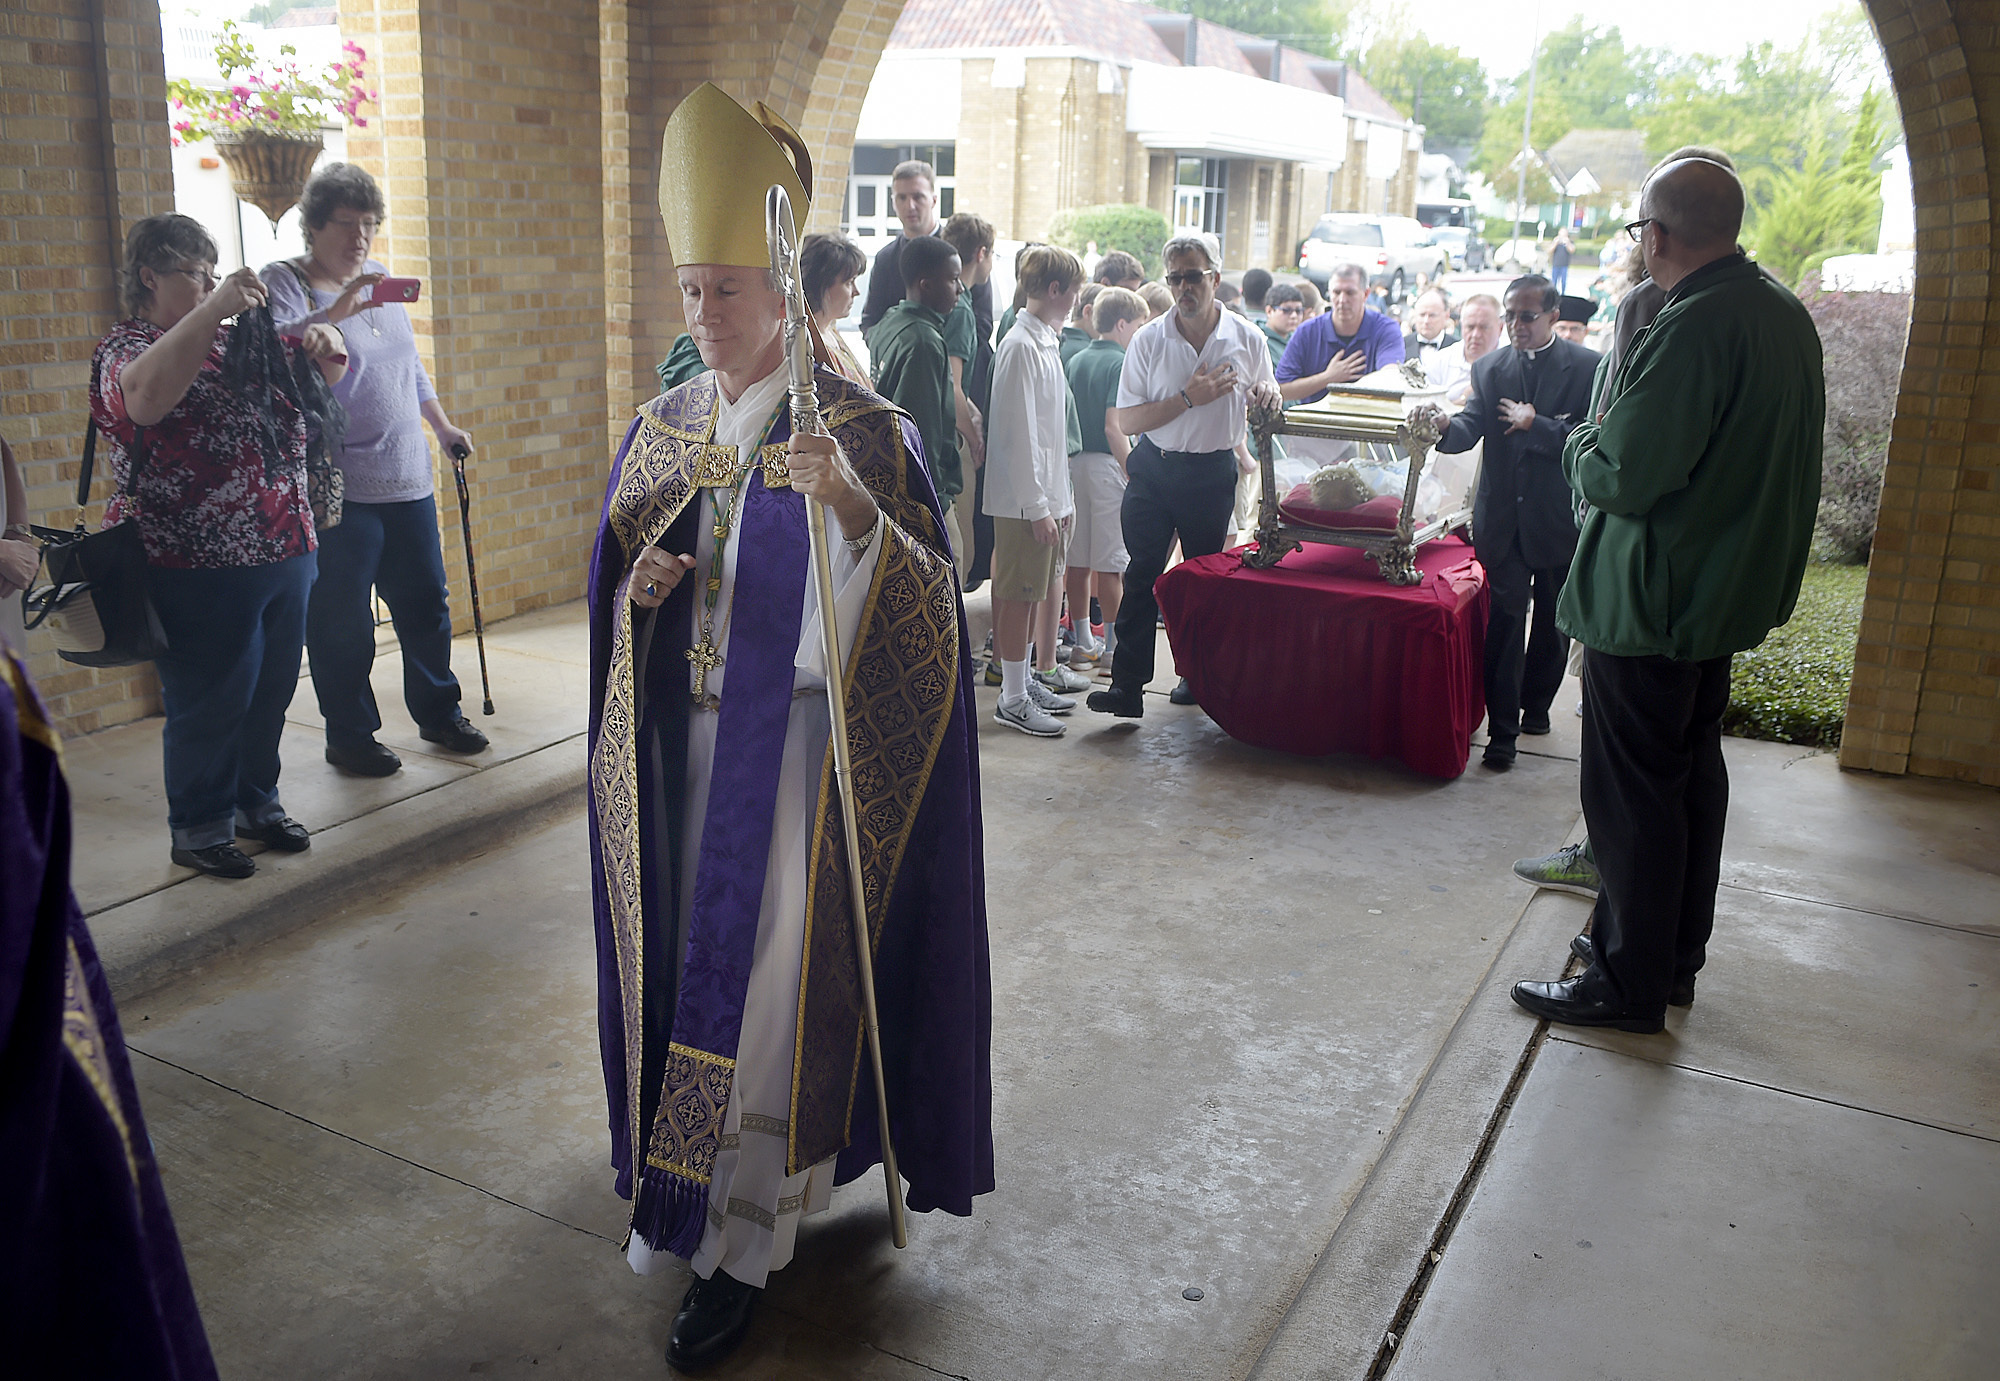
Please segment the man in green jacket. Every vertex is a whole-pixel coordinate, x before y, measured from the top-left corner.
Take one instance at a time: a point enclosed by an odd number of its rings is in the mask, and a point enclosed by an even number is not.
[[[901,254],[907,296],[888,310],[868,338],[875,390],[909,414],[917,427],[940,505],[948,513],[963,485],[957,434],[957,411],[944,333],[947,318],[959,301],[961,265],[958,254],[948,241],[935,236],[912,237]],[[954,547],[963,542],[965,534],[954,534]]]
[[[1590,966],[1574,980],[1516,983],[1513,1000],[1537,1016],[1564,1023],[1656,1033],[1668,1005],[1689,1006],[1712,928],[1728,792],[1720,740],[1733,654],[1755,646],[1790,617],[1807,560],[1819,495],[1825,396],[1821,344],[1805,307],[1737,249],[1744,193],[1733,172],[1705,158],[1687,158],[1660,168],[1646,184],[1632,231],[1666,303],[1612,380],[1600,416],[1577,427],[1564,447],[1564,474],[1588,510],[1557,614],[1559,628],[1584,644],[1584,718],[1579,791],[1602,883],[1588,940],[1577,941]]]

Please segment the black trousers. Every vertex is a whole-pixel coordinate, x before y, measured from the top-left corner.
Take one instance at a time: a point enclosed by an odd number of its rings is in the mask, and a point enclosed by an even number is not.
[[[1569,652],[1569,640],[1555,624],[1557,600],[1568,573],[1568,564],[1552,568],[1531,568],[1516,539],[1503,557],[1490,562],[1480,555],[1486,567],[1490,602],[1484,656],[1484,679],[1489,739],[1510,742],[1520,734],[1523,713],[1545,719],[1563,678]]]
[[[1129,480],[1121,507],[1121,527],[1130,562],[1123,576],[1122,599],[1116,623],[1117,644],[1112,673],[1113,689],[1139,692],[1154,676],[1158,609],[1153,587],[1163,570],[1177,534],[1184,558],[1189,559],[1221,551],[1233,512],[1237,476],[1232,452],[1226,450],[1204,453],[1163,452],[1148,439],[1141,439],[1130,452],[1127,465]]]
[[[1591,925],[1596,962],[1585,978],[1592,995],[1609,997],[1645,1015],[1663,1012],[1673,979],[1693,976],[1702,966],[1713,925],[1728,796],[1727,772],[1720,744],[1722,718],[1729,700],[1730,656],[1695,663],[1659,657],[1619,657],[1585,649],[1583,675],[1583,722],[1580,793],[1592,851],[1603,883]]]

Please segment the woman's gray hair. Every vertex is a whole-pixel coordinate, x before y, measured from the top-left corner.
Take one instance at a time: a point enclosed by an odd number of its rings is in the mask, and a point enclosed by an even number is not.
[[[212,270],[219,256],[215,241],[201,223],[189,216],[173,213],[146,217],[136,222],[128,233],[120,280],[122,306],[127,316],[138,316],[151,306],[153,295],[141,277],[141,269],[152,269],[156,274],[172,272],[200,263]]]
[[[324,227],[335,210],[346,209],[372,214],[379,223],[386,218],[386,203],[378,183],[366,170],[353,163],[331,162],[312,173],[301,195],[299,205],[301,220],[306,228],[316,230]]]
[[[1179,233],[1165,243],[1161,252],[1162,264],[1177,255],[1200,253],[1204,258],[1209,270],[1216,271],[1221,269],[1221,249],[1217,238],[1208,232],[1190,232]]]

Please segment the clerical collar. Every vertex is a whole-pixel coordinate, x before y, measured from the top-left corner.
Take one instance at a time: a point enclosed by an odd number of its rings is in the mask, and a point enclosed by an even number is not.
[[[1528,360],[1538,359],[1540,355],[1548,350],[1554,343],[1553,336],[1550,342],[1534,350],[1525,350],[1515,347],[1518,354]]]

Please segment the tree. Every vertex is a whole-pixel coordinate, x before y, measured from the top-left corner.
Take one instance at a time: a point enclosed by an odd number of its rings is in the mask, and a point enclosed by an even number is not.
[[[1455,48],[1442,46],[1414,33],[1378,37],[1356,63],[1371,86],[1426,127],[1428,145],[1478,145],[1485,128],[1489,81],[1482,63]]]
[[[1329,57],[1334,56],[1358,0],[1187,0],[1186,13],[1244,32],[1280,40],[1290,46]]]
[[[261,25],[268,25],[281,16],[294,10],[327,7],[324,0],[264,0],[246,11],[243,17],[245,22]]]
[[[1656,71],[1673,60],[1647,50],[1628,49],[1618,28],[1591,28],[1579,17],[1541,39],[1533,71],[1534,93],[1533,148],[1543,152],[1573,128],[1630,128],[1656,97]],[[1530,73],[1525,71],[1504,87],[1499,102],[1488,112],[1475,168],[1497,186],[1511,189],[1507,171],[1518,156]],[[1530,170],[1531,197],[1535,172]]]
[[[1779,168],[1758,179],[1763,196],[1753,203],[1744,239],[1770,273],[1794,286],[1833,255],[1873,252],[1881,218],[1880,179],[1873,166],[1885,140],[1881,93],[1871,89],[1863,95],[1843,148],[1837,157],[1828,155],[1824,133],[1812,130],[1798,168]]]

